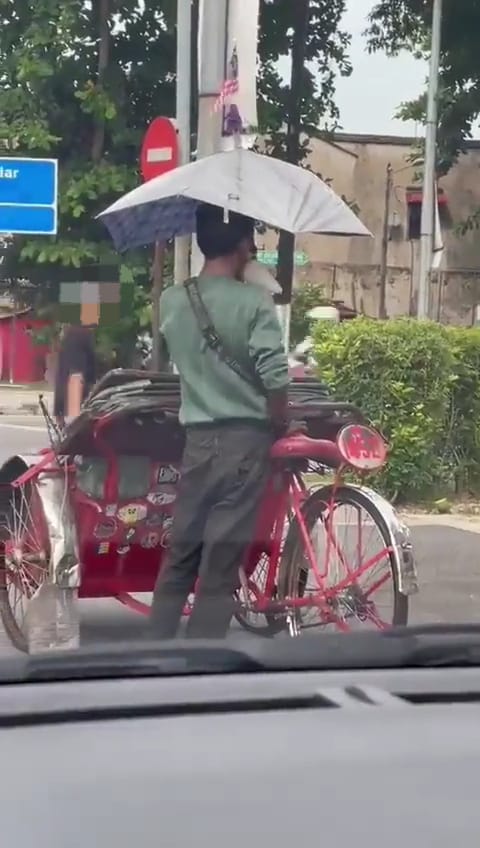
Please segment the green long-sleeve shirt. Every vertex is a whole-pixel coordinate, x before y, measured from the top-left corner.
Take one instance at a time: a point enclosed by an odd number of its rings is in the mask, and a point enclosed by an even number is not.
[[[160,303],[161,331],[171,358],[179,372],[181,388],[180,422],[186,426],[230,419],[250,419],[263,421],[268,419],[266,397],[254,380],[249,384],[229,368],[207,345],[198,326],[183,285],[174,285],[163,293]],[[254,369],[266,391],[284,389],[289,383],[287,357],[284,350],[280,326],[270,296],[256,286],[238,282],[230,278],[199,277],[199,291],[217,332],[228,348],[229,353],[248,371]]]

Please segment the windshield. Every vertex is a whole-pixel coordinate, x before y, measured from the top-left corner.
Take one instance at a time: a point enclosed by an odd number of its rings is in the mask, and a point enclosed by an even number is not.
[[[470,3],[444,3],[443,19],[434,18],[412,0],[313,2],[290,19],[280,3],[251,0],[251,14],[240,23],[241,0],[231,0],[231,15],[222,34],[206,3],[180,3],[160,12],[143,3],[115,11],[105,4],[93,15],[90,3],[63,4],[48,18],[11,16],[0,38],[0,141],[1,308],[0,583],[0,658],[62,654],[40,675],[52,675],[166,674],[260,670],[259,645],[274,644],[274,668],[302,666],[302,644],[308,665],[365,667],[407,661],[389,635],[420,639],[418,626],[466,626],[480,621],[479,512],[480,329],[476,289],[480,254],[478,227],[480,146],[473,137],[480,110],[473,93],[457,112],[454,106],[459,90],[477,91]],[[414,139],[427,126],[425,152]],[[222,83],[211,85],[220,62]],[[456,640],[458,662],[467,656]]]

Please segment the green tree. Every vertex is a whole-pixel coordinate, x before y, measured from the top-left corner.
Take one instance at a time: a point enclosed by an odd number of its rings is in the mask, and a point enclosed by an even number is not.
[[[0,81],[0,141],[7,155],[49,156],[60,160],[58,237],[15,238],[6,248],[1,277],[8,282],[24,277],[33,282],[35,295],[48,303],[58,299],[58,282],[74,279],[133,280],[142,290],[132,301],[132,311],[111,331],[110,342],[123,347],[125,334],[131,339],[143,326],[148,312],[151,254],[148,248],[117,256],[107,231],[94,217],[100,210],[139,182],[137,166],[141,138],[146,126],[158,114],[174,115],[176,0],[95,0],[0,0]],[[349,36],[339,27],[346,0],[304,0],[303,29],[299,28],[298,5],[287,0],[262,0],[260,27],[260,129],[269,131],[269,152],[291,161],[303,162],[309,150],[300,133],[311,137],[335,128],[338,118],[334,97],[336,73],[350,73],[347,55]],[[277,60],[293,51],[292,86],[284,81],[278,71]],[[291,242],[283,233],[280,242],[281,266],[289,268]],[[105,330],[105,346],[110,343]]]
[[[148,122],[160,113],[174,113],[175,1],[139,3],[135,0],[99,0],[93,4],[82,0],[0,0],[0,19],[3,23],[0,38],[0,138],[6,154],[51,157],[59,159],[59,228],[57,237],[16,237],[6,255],[2,271],[7,280],[26,275],[49,301],[56,298],[58,283],[69,279],[114,280],[125,277],[124,266],[138,285],[148,287],[151,258],[148,250],[132,251],[125,258],[116,254],[107,231],[94,217],[115,198],[138,184],[137,165],[141,138]]]
[[[277,0],[270,2],[263,0],[261,7],[259,48],[260,64],[259,87],[260,100],[259,109],[260,130],[268,137],[267,152],[295,164],[302,164],[310,151],[310,139],[328,136],[338,125],[339,115],[335,100],[335,85],[338,75],[347,76],[352,72],[348,56],[350,36],[340,25],[346,6],[346,0]],[[277,275],[283,290],[282,302],[290,302],[294,263],[294,237],[282,231],[279,238]],[[291,56],[291,74],[288,83],[283,79],[278,69],[278,59]]]
[[[480,112],[480,66],[478,60],[478,33],[480,29],[480,4],[475,0],[443,0],[442,40],[440,70],[438,157],[437,170],[439,174],[445,174],[465,148],[467,141],[472,137],[473,129]],[[432,20],[432,3],[424,0],[377,0],[370,14],[367,32],[370,51],[383,51],[394,57],[405,50],[424,60],[429,57]],[[425,121],[426,95],[422,93],[415,101],[402,104],[398,115],[405,120]]]

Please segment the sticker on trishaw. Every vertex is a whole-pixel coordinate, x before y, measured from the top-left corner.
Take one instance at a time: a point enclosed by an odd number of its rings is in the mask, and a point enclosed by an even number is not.
[[[115,534],[117,527],[116,523],[113,520],[108,522],[99,523],[94,529],[94,537],[99,540],[103,540],[112,538]]]
[[[146,535],[140,542],[141,547],[145,549],[151,549],[156,548],[160,541],[160,537],[158,533],[152,532]]]
[[[130,551],[130,547],[129,545],[125,545],[118,548],[117,549],[117,554],[120,556],[125,556]]]
[[[173,516],[164,516],[163,525],[163,530],[165,530],[170,529],[173,523]]]
[[[171,504],[175,501],[176,497],[175,493],[165,492],[152,492],[147,495],[147,499],[152,505],[157,506],[163,506]]]
[[[337,437],[337,444],[339,451],[346,463],[357,470],[370,471],[379,468],[385,464],[387,457],[387,446],[381,435],[375,430],[363,425],[351,424],[342,428]]]
[[[162,533],[160,540],[160,546],[163,548],[170,548],[171,529],[169,528]]]
[[[115,502],[114,504],[107,504],[105,508],[105,513],[106,517],[110,517],[111,518],[115,516],[117,512],[118,506]]]
[[[127,531],[126,536],[126,541],[132,541],[136,533],[136,529],[133,527],[132,527]]]
[[[98,554],[101,555],[105,555],[109,553],[110,547],[110,543],[108,542],[101,542],[98,548]]]
[[[146,522],[146,526],[151,527],[159,527],[163,525],[164,521],[164,514],[155,512],[147,516]]]
[[[147,509],[144,504],[130,503],[120,508],[118,512],[118,517],[121,522],[128,525],[135,524],[145,518],[147,514]]]
[[[177,483],[180,477],[180,471],[172,465],[168,465],[166,466],[161,466],[158,471],[157,478],[157,482],[160,484],[173,484]]]

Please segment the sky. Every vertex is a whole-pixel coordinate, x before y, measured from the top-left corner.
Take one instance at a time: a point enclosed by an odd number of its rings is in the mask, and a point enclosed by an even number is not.
[[[340,120],[342,131],[352,133],[361,133],[415,135],[417,130],[416,124],[395,120],[394,115],[401,101],[413,99],[424,90],[428,69],[424,62],[413,59],[408,53],[395,58],[389,58],[382,54],[369,55],[366,51],[366,39],[361,35],[367,24],[367,16],[374,4],[374,0],[348,0],[343,26],[352,36],[350,55],[354,73],[348,78],[338,78],[336,89],[336,101],[340,111]]]

